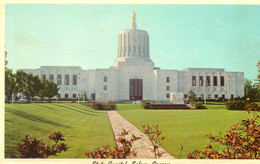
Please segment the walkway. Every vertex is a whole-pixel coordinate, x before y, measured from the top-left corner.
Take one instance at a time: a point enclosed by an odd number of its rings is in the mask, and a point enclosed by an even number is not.
[[[142,132],[137,128],[129,122],[123,117],[115,111],[107,111],[108,114],[110,122],[114,135],[115,139],[117,139],[119,138],[123,128],[124,129],[127,131],[129,131],[129,135],[127,136],[131,137],[132,135],[133,134],[138,137],[142,137],[141,139],[137,140],[133,143],[132,149],[136,152],[137,152],[137,157],[130,156],[129,158],[146,159],[154,159],[154,153],[148,148],[153,148],[151,141],[149,141],[148,137]],[[169,154],[163,149],[162,150],[161,146],[159,150],[162,152],[165,152],[162,157],[159,158],[161,159],[174,159],[174,157]]]

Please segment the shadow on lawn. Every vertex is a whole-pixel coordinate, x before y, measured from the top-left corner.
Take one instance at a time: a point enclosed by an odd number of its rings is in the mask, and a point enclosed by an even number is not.
[[[6,108],[6,112],[8,112],[24,118],[32,121],[45,123],[51,125],[59,127],[71,128],[71,127],[60,123],[49,120],[39,116],[32,115],[26,112],[20,111],[16,111],[11,108]]]
[[[85,112],[72,108],[71,108],[65,105],[57,104],[52,104],[63,108],[69,109],[80,113],[82,113],[87,115],[96,116],[105,116],[103,115],[92,114],[84,111]]]
[[[56,109],[48,106],[37,104],[33,104],[33,105],[41,107],[46,108],[53,110],[57,110]]]
[[[88,109],[87,110],[86,105],[81,104],[79,105],[69,105],[80,109],[81,109],[85,111],[92,112],[90,113],[95,113],[104,115],[106,113],[101,113],[100,111],[98,112],[93,109]]]

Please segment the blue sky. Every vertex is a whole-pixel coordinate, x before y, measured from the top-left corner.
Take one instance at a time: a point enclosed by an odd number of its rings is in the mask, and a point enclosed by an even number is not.
[[[173,69],[182,70],[186,68],[223,68],[227,71],[241,72],[245,72],[245,78],[256,79],[257,71],[256,65],[260,58],[260,5],[252,5],[81,5],[43,5],[11,4],[6,6],[6,42],[5,46],[8,53],[8,66],[14,70],[25,68],[30,68],[35,69],[41,66],[80,66],[85,69],[108,68],[113,65],[117,56],[117,40],[119,31],[130,28],[131,18],[131,12],[135,10],[136,16],[137,28],[148,31],[150,39],[150,55],[156,66],[162,69]]]

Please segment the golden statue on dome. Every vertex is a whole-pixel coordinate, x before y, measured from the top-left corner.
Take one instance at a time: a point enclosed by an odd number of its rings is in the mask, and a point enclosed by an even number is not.
[[[135,23],[135,19],[136,15],[134,11],[133,10],[131,17],[132,15],[132,23]]]

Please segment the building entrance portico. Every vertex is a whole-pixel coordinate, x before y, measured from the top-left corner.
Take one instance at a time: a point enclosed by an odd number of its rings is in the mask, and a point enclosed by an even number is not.
[[[142,100],[143,98],[143,80],[141,79],[130,79],[130,100]]]

